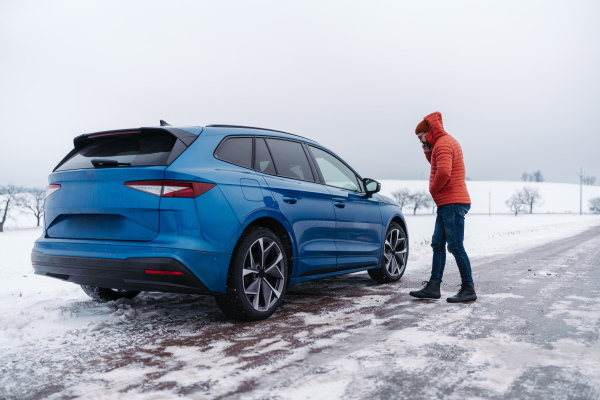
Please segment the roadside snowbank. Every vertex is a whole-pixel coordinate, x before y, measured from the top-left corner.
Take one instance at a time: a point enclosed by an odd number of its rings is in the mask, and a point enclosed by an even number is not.
[[[466,215],[465,226],[465,248],[471,258],[475,258],[521,251],[546,243],[550,241],[572,236],[600,224],[600,215],[547,215],[524,214],[517,217],[510,215],[474,215],[470,213]],[[435,223],[435,215],[404,215],[407,221],[410,238],[411,252],[409,260],[413,270],[424,261],[427,266],[431,255],[430,245]],[[453,262],[451,255],[447,261]]]

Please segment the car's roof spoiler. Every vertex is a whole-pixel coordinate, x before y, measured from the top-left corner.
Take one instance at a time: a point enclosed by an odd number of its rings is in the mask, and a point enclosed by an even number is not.
[[[169,125],[158,127],[146,127],[129,129],[125,129],[106,131],[83,134],[74,138],[74,145],[75,149],[80,149],[92,139],[103,136],[108,136],[124,134],[133,134],[140,133],[145,130],[161,130],[169,132],[187,146],[188,146],[199,136],[195,134],[179,128],[175,128]]]

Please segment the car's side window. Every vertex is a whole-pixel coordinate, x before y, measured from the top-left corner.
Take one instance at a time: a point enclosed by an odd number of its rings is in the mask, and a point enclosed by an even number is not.
[[[233,137],[231,138],[227,138],[220,146],[216,155],[218,159],[247,168],[252,168],[252,137]]]
[[[266,144],[264,138],[257,137],[255,140],[255,169],[261,172],[269,174],[276,175],[276,172],[273,161]]]
[[[301,144],[293,141],[276,139],[266,139],[269,148],[274,161],[278,176],[309,181],[314,181],[314,179],[308,160]]]
[[[308,147],[316,160],[326,185],[328,185],[358,192],[362,191],[361,186],[354,172],[341,161],[331,154],[320,149],[309,145]]]

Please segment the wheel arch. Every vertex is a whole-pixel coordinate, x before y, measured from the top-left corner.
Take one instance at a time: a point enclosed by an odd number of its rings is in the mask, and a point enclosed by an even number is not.
[[[409,240],[409,236],[408,227],[406,222],[402,214],[397,213],[390,215],[388,222],[386,226],[386,232],[392,222],[396,222],[397,223],[403,228],[406,235],[406,240],[407,250],[410,251]],[[384,247],[383,245],[382,248]]]
[[[407,236],[407,240],[408,238],[408,231],[406,221],[399,215],[395,215],[388,224],[388,227],[391,222],[395,222],[399,224],[404,230]]]
[[[287,272],[288,276],[288,283],[291,278],[295,269],[294,260],[296,252],[296,248],[295,241],[292,230],[288,227],[286,221],[279,218],[281,214],[275,213],[258,213],[252,218],[246,219],[245,223],[240,230],[232,247],[232,255],[239,243],[242,236],[249,230],[255,227],[263,227],[268,229],[275,233],[281,240],[286,254],[287,262],[289,267]]]

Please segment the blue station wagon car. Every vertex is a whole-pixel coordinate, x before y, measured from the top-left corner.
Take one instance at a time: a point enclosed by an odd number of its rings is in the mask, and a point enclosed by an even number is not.
[[[381,184],[371,179],[364,179],[333,152],[313,141],[296,135],[273,130],[242,126],[210,125],[203,127],[173,127],[161,120],[161,126],[84,134],[74,139],[74,149],[59,163],[50,176],[45,206],[44,233],[34,244],[31,258],[35,273],[79,284],[88,295],[98,301],[132,298],[142,291],[151,291],[212,294],[223,312],[230,317],[243,320],[260,320],[268,317],[279,307],[288,286],[314,279],[367,270],[371,278],[381,283],[398,281],[405,271],[408,255],[407,225],[398,206],[390,199],[378,194]]]

